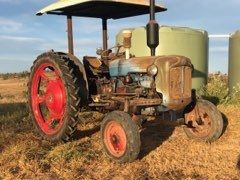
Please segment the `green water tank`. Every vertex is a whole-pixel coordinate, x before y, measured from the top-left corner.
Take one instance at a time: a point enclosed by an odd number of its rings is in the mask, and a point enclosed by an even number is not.
[[[229,39],[229,74],[229,87],[230,93],[233,93],[233,89],[239,85],[240,85],[240,30],[232,34],[231,35]]]
[[[208,62],[209,44],[208,33],[203,30],[199,30],[188,28],[179,27],[161,26],[159,32],[160,43],[156,50],[156,55],[182,55],[190,58],[194,66],[195,70],[193,74],[193,79],[192,81],[194,89],[198,89],[203,85],[207,84],[208,70]],[[150,50],[147,46],[146,39],[146,31],[144,26],[139,28],[131,29],[132,33],[132,46],[129,52],[137,57],[144,56],[150,56]],[[122,40],[122,35],[120,30],[117,36],[117,43],[121,44]]]

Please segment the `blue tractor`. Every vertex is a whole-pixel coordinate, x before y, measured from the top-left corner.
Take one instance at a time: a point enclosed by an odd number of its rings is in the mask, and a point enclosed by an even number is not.
[[[99,111],[105,114],[101,126],[101,135],[103,147],[107,155],[112,159],[118,162],[129,162],[133,161],[137,158],[140,151],[141,143],[140,138],[141,124],[147,116],[159,116],[163,110],[183,111],[182,118],[184,121],[184,129],[187,135],[191,138],[207,142],[212,142],[219,138],[222,133],[223,125],[223,120],[221,114],[213,104],[207,101],[197,98],[191,86],[193,66],[187,57],[179,56],[155,56],[155,50],[159,43],[159,26],[155,19],[155,13],[168,10],[160,5],[156,5],[154,0],[61,0],[39,11],[37,15],[47,14],[62,15],[67,16],[68,38],[69,53],[51,51],[44,53],[37,57],[32,67],[28,86],[29,90],[29,106],[33,121],[41,137],[51,141],[69,141],[74,133],[77,125],[85,120],[78,117],[82,111]],[[117,51],[108,48],[107,19],[117,19],[141,15],[150,13],[150,20],[146,27],[147,39],[147,44],[151,50],[151,55],[144,57],[134,57],[128,52],[131,45],[131,31],[123,31],[123,43],[113,48]],[[98,18],[102,19],[103,47],[96,50],[98,57],[87,56],[80,60],[74,55],[73,46],[72,23],[72,16]],[[91,26],[85,25],[91,30]]]

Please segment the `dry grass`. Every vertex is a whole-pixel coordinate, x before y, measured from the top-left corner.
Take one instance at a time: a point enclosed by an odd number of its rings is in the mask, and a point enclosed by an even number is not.
[[[16,103],[18,99],[13,99],[14,103],[0,102],[0,109],[0,179],[100,179],[202,179],[239,179],[240,175],[237,164],[239,163],[240,147],[240,135],[239,131],[240,127],[240,114],[238,105],[219,105],[219,108],[225,116],[228,123],[226,130],[222,137],[217,142],[210,144],[200,143],[189,140],[181,127],[175,127],[176,123],[170,121],[154,120],[145,124],[145,127],[141,133],[142,143],[141,153],[139,159],[132,163],[128,164],[117,164],[108,160],[102,150],[99,130],[99,126],[102,114],[94,113],[83,114],[84,118],[89,120],[85,124],[79,125],[77,134],[74,141],[63,144],[53,144],[41,140],[33,131],[31,120],[29,119],[26,104],[22,103]],[[24,102],[23,98],[20,102]]]
[[[211,74],[210,76],[209,74],[208,84],[205,86],[204,86],[198,90],[198,95],[199,95],[206,99],[211,101],[215,104],[223,104],[227,105],[231,104],[240,105],[240,85],[234,87],[232,94],[229,93],[228,84],[228,79],[227,75],[219,74]]]
[[[27,87],[27,79],[25,78],[19,78],[15,77],[15,78],[4,79],[0,77],[0,103],[8,103],[21,102],[25,101],[26,97]]]

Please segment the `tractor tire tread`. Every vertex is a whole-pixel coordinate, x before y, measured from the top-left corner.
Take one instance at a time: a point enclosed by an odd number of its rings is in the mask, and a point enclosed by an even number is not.
[[[37,58],[34,62],[32,67],[31,68],[30,80],[28,84],[29,94],[28,96],[29,106],[30,111],[32,111],[31,108],[31,80],[34,74],[34,70],[36,67],[47,59],[51,60],[50,61],[55,63],[60,71],[62,72],[61,75],[63,79],[66,88],[67,104],[67,108],[64,121],[67,121],[65,125],[65,122],[59,133],[53,136],[49,136],[43,133],[40,129],[35,120],[33,121],[35,126],[37,130],[40,134],[43,139],[49,140],[53,142],[63,141],[65,142],[71,140],[71,137],[74,133],[77,127],[77,125],[79,121],[78,115],[81,110],[81,104],[80,106],[81,98],[79,95],[81,89],[77,87],[81,84],[78,83],[81,82],[83,77],[79,76],[78,72],[76,72],[80,69],[76,69],[77,66],[71,58],[66,55],[63,54],[65,53],[51,52],[47,52],[37,57]],[[32,115],[32,119],[35,119],[33,113],[33,112],[29,113]]]

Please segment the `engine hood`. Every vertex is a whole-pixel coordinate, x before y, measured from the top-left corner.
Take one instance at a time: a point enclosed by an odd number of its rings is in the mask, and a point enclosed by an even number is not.
[[[154,57],[148,56],[150,57],[141,57],[126,59],[118,59],[114,60],[109,63],[110,74],[112,77],[115,76],[125,76],[130,73],[147,73],[147,68],[154,63],[154,62],[157,58],[158,57]]]
[[[163,66],[169,66],[173,67],[178,66],[187,66],[192,67],[191,61],[187,58],[182,56],[147,56],[145,57],[138,57],[127,59],[117,59],[110,62],[109,65],[110,74],[112,77],[117,76],[125,76],[130,73],[147,73],[147,71],[148,67],[154,64],[161,67],[157,67],[161,69],[165,67],[162,67]]]

